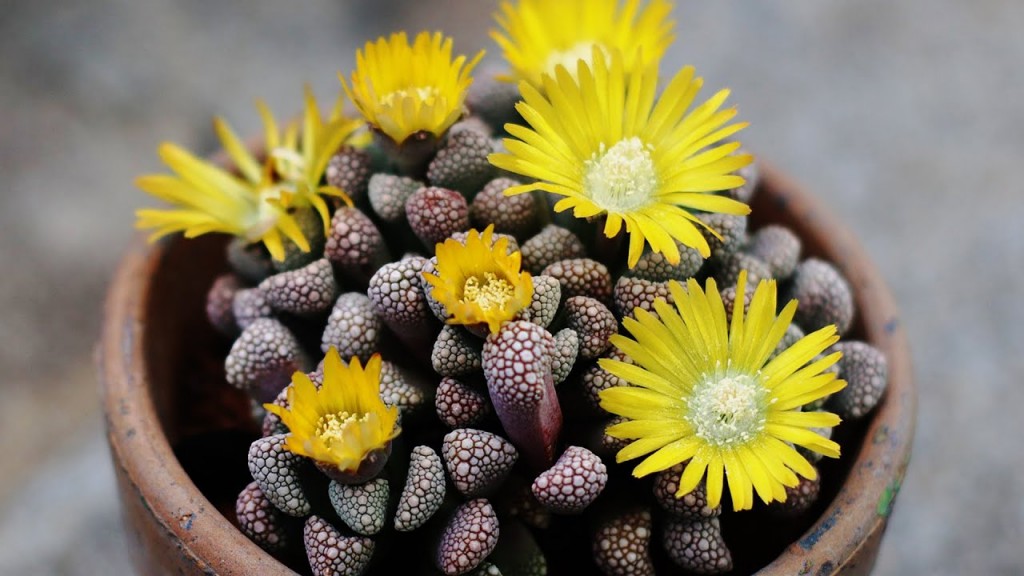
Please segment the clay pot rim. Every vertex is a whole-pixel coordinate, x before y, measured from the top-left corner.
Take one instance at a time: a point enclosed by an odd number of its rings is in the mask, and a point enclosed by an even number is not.
[[[822,247],[852,284],[865,340],[882,349],[889,362],[889,389],[870,419],[861,448],[838,494],[810,529],[758,574],[831,573],[853,567],[860,547],[877,545],[908,464],[916,416],[916,401],[907,340],[892,296],[872,262],[847,227],[819,201],[772,167],[761,165],[760,194],[771,194],[770,201],[783,210],[800,210],[790,216],[800,222],[799,236]],[[149,284],[167,249],[165,243],[150,245],[138,237],[123,258],[108,292],[104,325],[97,353],[107,434],[114,464],[131,490],[153,514],[165,534],[187,558],[210,573],[286,575],[295,573],[269,555],[235,528],[193,484],[175,456],[158,418],[144,361],[145,317]]]
[[[816,197],[805,191],[792,180],[770,166],[762,169],[762,193],[768,193],[775,204],[798,206],[790,216],[801,223],[800,238],[827,249],[830,260],[845,276],[853,288],[859,324],[863,327],[862,339],[885,353],[889,370],[888,388],[877,408],[870,415],[859,450],[839,491],[815,523],[781,555],[757,573],[774,575],[803,574],[870,573],[875,557],[871,556],[870,565],[861,565],[857,552],[863,547],[878,546],[909,463],[916,422],[917,402],[908,341],[895,301],[878,270],[847,226]]]

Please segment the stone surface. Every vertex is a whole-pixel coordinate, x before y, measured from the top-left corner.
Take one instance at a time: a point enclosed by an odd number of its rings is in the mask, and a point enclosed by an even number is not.
[[[676,8],[679,36],[661,67],[664,72],[692,62],[707,81],[702,98],[727,85],[750,128],[739,134],[748,148],[783,169],[840,211],[887,278],[900,304],[923,390],[913,460],[883,544],[876,574],[1013,574],[1024,570],[1018,543],[1024,538],[1024,461],[1014,443],[1024,435],[1024,420],[1000,417],[1001,407],[1024,404],[1019,343],[1024,340],[1024,270],[1012,263],[1024,261],[1018,159],[1024,147],[1024,118],[1021,114],[1024,4],[1005,0],[920,0],[829,3],[795,0],[786,3],[686,2]],[[324,105],[338,91],[337,70],[350,70],[353,52],[364,40],[399,29],[443,29],[455,35],[455,50],[488,49],[488,59],[500,62],[500,53],[486,37],[492,5],[469,0],[411,2],[342,3],[316,0],[301,7],[267,2],[178,3],[58,0],[7,4],[0,26],[0,60],[0,134],[0,168],[6,188],[0,199],[0,311],[1,421],[8,465],[0,479],[0,573],[82,575],[131,573],[119,535],[112,473],[102,440],[91,355],[104,290],[131,232],[132,211],[150,203],[130,183],[138,173],[161,169],[154,148],[164,138],[203,151],[215,147],[209,116],[224,113],[243,137],[260,132],[252,98],[263,97],[282,119],[300,111],[302,82],[310,81]],[[985,281],[964,282],[963,273]],[[45,418],[57,410],[67,418]]]

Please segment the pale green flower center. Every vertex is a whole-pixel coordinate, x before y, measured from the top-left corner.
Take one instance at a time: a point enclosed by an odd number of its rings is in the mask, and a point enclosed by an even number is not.
[[[573,79],[577,79],[578,60],[582,60],[591,66],[594,45],[596,46],[608,57],[607,51],[602,45],[591,41],[582,41],[565,50],[557,51],[552,52],[545,61],[543,68],[543,72],[555,78],[556,68],[560,65],[564,67]]]
[[[658,178],[650,147],[636,137],[621,140],[606,150],[604,145],[585,164],[584,188],[587,194],[596,205],[609,212],[618,213],[628,213],[649,204],[658,190]]]
[[[283,147],[277,147],[269,153],[274,163],[274,169],[280,176],[283,180],[297,182],[305,179],[305,173],[307,168],[305,158],[295,150]]]
[[[380,100],[383,105],[389,107],[400,106],[403,100],[407,97],[411,97],[415,100],[430,105],[441,96],[440,90],[434,86],[420,86],[406,89],[401,89],[385,94]]]
[[[750,441],[764,430],[769,403],[768,398],[769,392],[761,383],[759,379],[745,374],[731,374],[723,376],[716,375],[707,379],[695,386],[688,401],[689,409],[687,419],[694,428],[696,436],[712,445],[723,447],[740,445]]]
[[[247,240],[254,242],[260,240],[267,232],[276,227],[282,213],[281,204],[283,198],[293,192],[290,187],[281,184],[263,187],[258,190],[255,209],[250,215],[244,233]]]
[[[497,277],[494,273],[486,272],[483,281],[477,276],[471,276],[466,280],[463,291],[463,299],[467,302],[474,303],[486,310],[503,310],[514,295],[515,290],[511,283],[504,279]]]
[[[316,431],[316,435],[323,440],[329,448],[335,443],[345,443],[345,436],[351,434],[354,427],[365,424],[369,421],[370,414],[363,414],[361,417],[346,411],[335,414],[328,414],[320,417],[317,423]]]

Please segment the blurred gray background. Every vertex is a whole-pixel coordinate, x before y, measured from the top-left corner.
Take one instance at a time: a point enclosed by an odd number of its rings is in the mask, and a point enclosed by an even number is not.
[[[750,128],[741,135],[752,150],[784,169],[842,213],[892,285],[911,339],[920,394],[920,412],[913,461],[879,559],[877,575],[1024,574],[1024,424],[1018,409],[1023,406],[1024,280],[1024,194],[1020,182],[1024,149],[1024,2],[1009,0],[707,1],[679,0],[675,11],[678,35],[663,70],[693,62],[711,87],[730,86]],[[161,170],[155,151],[164,138],[203,152],[214,147],[210,116],[223,113],[244,135],[260,130],[252,99],[263,96],[281,117],[299,111],[302,82],[310,82],[323,100],[338,93],[337,71],[351,71],[357,45],[394,29],[442,28],[456,37],[456,50],[470,52],[486,46],[493,62],[500,56],[486,35],[495,1],[262,2],[0,1],[0,448],[4,461],[0,478],[0,574],[129,574],[99,410],[91,352],[99,329],[103,292],[123,249],[133,238],[133,209],[152,203],[131,185],[136,174]]]

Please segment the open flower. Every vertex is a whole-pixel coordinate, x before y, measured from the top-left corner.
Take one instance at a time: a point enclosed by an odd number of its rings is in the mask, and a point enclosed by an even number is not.
[[[282,139],[273,115],[261,100],[256,103],[264,122],[264,141],[268,153],[262,163],[252,154],[226,122],[220,118],[214,119],[214,127],[224,148],[237,170],[237,175],[198,157],[173,143],[162,143],[158,150],[160,157],[175,174],[152,174],[137,178],[136,185],[142,190],[173,205],[167,209],[144,209],[137,212],[137,228],[156,228],[150,240],[181,231],[189,238],[212,232],[228,233],[251,242],[262,241],[274,259],[284,259],[283,237],[288,239],[305,252],[311,249],[292,213],[295,209],[314,208],[321,215],[326,230],[330,220],[328,208],[321,195],[334,195],[350,202],[344,192],[329,186],[321,186],[320,181],[330,158],[340,146],[353,137],[362,122],[342,116],[340,102],[326,122],[322,119],[314,97],[307,88],[305,110],[301,131],[297,124],[289,125]]]
[[[812,480],[817,470],[792,446],[798,445],[830,457],[839,457],[839,445],[812,430],[837,426],[840,417],[828,412],[803,412],[800,407],[842,389],[846,383],[827,370],[841,357],[838,352],[813,360],[838,339],[834,325],[809,334],[769,361],[793,317],[798,303],[790,301],[776,317],[776,283],[765,279],[756,288],[747,314],[737,305],[729,326],[723,302],[713,279],[708,279],[706,292],[691,278],[685,289],[677,282],[670,283],[675,308],[659,299],[655,304],[657,316],[638,308],[635,319],[625,318],[624,325],[634,338],[614,335],[611,342],[637,364],[608,359],[600,360],[601,367],[633,385],[610,388],[601,392],[601,407],[628,420],[607,428],[609,436],[635,440],[616,454],[619,462],[648,455],[633,471],[637,478],[688,461],[680,479],[677,498],[692,491],[706,474],[707,501],[712,508],[719,504],[725,475],[735,510],[750,509],[753,504],[752,490],[766,503],[786,500],[785,487],[798,485],[797,474]],[[746,271],[740,273],[736,294],[745,294]]]
[[[605,214],[604,233],[610,238],[619,233],[624,222],[629,238],[628,266],[636,265],[646,242],[674,265],[680,257],[676,241],[699,250],[706,258],[711,250],[697,226],[704,226],[691,210],[737,214],[750,213],[746,204],[712,192],[739,187],[745,180],[732,172],[752,162],[749,154],[734,154],[741,144],[719,142],[745,127],[745,123],[726,124],[737,114],[735,108],[720,109],[730,91],[723,90],[687,113],[703,82],[686,66],[671,81],[660,98],[656,98],[658,75],[655,65],[626,73],[621,55],[615,51],[609,59],[595,47],[592,66],[579,60],[576,79],[563,67],[557,67],[556,76],[543,76],[543,94],[525,81],[519,85],[524,99],[516,107],[530,127],[509,124],[505,127],[513,137],[504,140],[508,153],[491,154],[490,159],[497,167],[541,181],[509,188],[505,194],[516,194],[541,189],[564,197],[553,207],[557,212],[572,208],[575,216],[582,219]]]
[[[617,50],[623,54],[626,74],[658,61],[672,41],[673,21],[668,18],[673,5],[664,0],[652,0],[640,11],[640,0],[628,0],[623,7],[618,0],[520,0],[515,4],[505,0],[494,17],[502,30],[491,30],[491,36],[502,49],[513,73],[509,79],[524,80],[538,88],[542,87],[541,74],[554,75],[557,66],[561,65],[574,75],[577,60],[589,61],[595,47],[605,53]]]
[[[296,121],[288,124],[282,139],[278,134],[276,121],[266,106],[260,105],[260,110],[263,117],[268,159],[282,183],[282,202],[287,206],[295,208],[312,207],[321,215],[326,231],[330,222],[329,210],[321,195],[338,197],[351,206],[352,202],[345,191],[329,185],[321,185],[322,178],[332,156],[345,144],[355,145],[363,140],[357,132],[364,126],[362,120],[346,117],[343,113],[343,99],[339,96],[327,118],[323,119],[318,103],[308,85],[305,90],[305,105],[300,127]]]
[[[318,389],[306,374],[296,372],[287,391],[287,408],[270,403],[263,405],[267,410],[279,416],[290,432],[285,441],[286,448],[293,453],[311,458],[321,465],[345,473],[354,474],[365,460],[375,452],[385,450],[390,441],[401,432],[397,424],[398,408],[386,406],[380,396],[381,357],[374,354],[364,368],[357,357],[353,357],[348,367],[343,363],[336,348],[332,346],[325,357],[323,385]]]
[[[480,52],[467,64],[464,54],[452,60],[452,38],[446,38],[440,33],[421,32],[411,46],[404,31],[366,44],[363,50],[358,51],[356,69],[351,76],[351,86],[341,77],[345,90],[367,122],[388,136],[398,144],[402,144],[409,136],[424,131],[439,136],[463,116],[466,93],[472,81],[470,73],[485,52]]]
[[[493,240],[493,224],[482,233],[472,229],[466,234],[465,244],[451,237],[436,247],[436,274],[422,273],[433,288],[430,295],[443,305],[449,316],[448,323],[470,326],[486,323],[492,333],[498,332],[502,324],[514,318],[519,311],[529,305],[533,294],[533,286],[530,274],[521,270],[521,255],[519,251],[508,254],[508,237]]]

